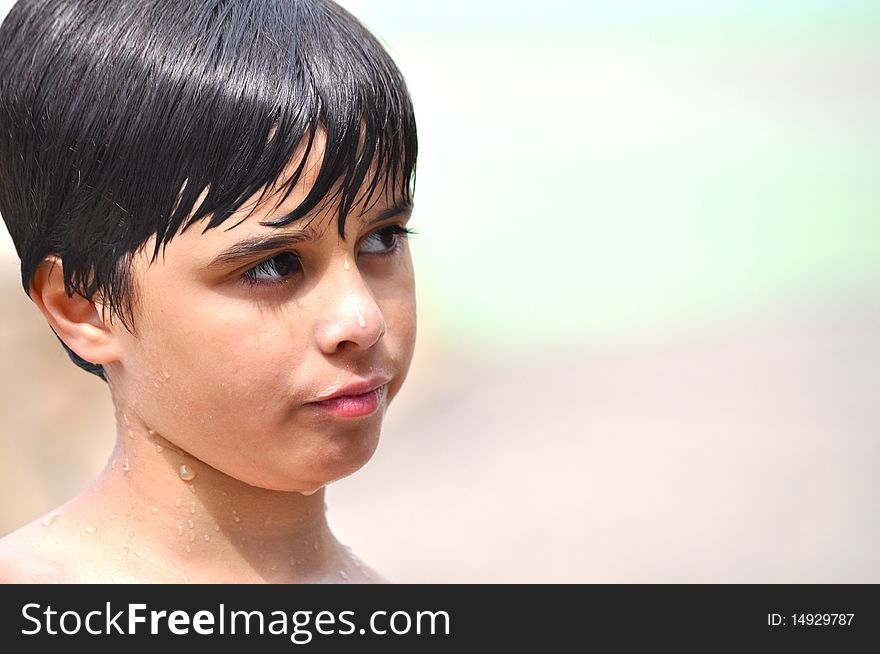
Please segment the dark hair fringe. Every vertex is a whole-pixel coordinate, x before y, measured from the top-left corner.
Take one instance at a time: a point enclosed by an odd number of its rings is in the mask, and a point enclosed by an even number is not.
[[[302,203],[283,219],[263,224],[283,226],[338,201],[338,230],[344,238],[345,218],[356,205],[366,208],[386,193],[402,204],[412,203],[418,138],[412,104],[402,75],[382,46],[349,12],[327,0],[19,0],[0,27],[0,208],[21,259],[22,282],[26,293],[38,266],[49,254],[61,257],[66,291],[99,299],[131,330],[134,293],[129,275],[131,256],[155,235],[152,262],[176,234],[210,215],[205,230],[222,225],[246,200],[279,179],[303,142],[307,145],[295,173],[279,187],[284,199],[297,184],[319,128],[326,131],[326,146],[317,179]],[[100,368],[68,352],[78,365],[101,376]]]

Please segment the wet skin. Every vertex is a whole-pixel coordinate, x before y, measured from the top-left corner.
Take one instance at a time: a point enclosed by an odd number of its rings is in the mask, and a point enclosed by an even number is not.
[[[334,538],[325,519],[324,485],[362,468],[377,448],[384,413],[406,378],[417,336],[412,262],[405,231],[410,209],[385,196],[365,211],[353,210],[346,223],[344,240],[338,236],[335,205],[281,228],[258,224],[291,211],[307,194],[321,151],[314,149],[305,176],[282,205],[273,197],[258,204],[256,195],[222,226],[204,232],[200,223],[177,235],[151,264],[152,240],[132,261],[136,297],[133,334],[96,304],[59,295],[60,267],[42,266],[31,295],[60,337],[83,358],[104,365],[117,415],[117,445],[107,466],[92,487],[60,509],[51,520],[39,519],[0,542],[0,575],[76,581],[374,581],[379,579]],[[379,380],[378,407],[360,417],[343,417],[314,402],[357,380]]]

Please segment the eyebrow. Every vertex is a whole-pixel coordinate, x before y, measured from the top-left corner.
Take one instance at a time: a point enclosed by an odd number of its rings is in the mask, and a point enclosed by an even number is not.
[[[276,234],[266,234],[253,236],[242,240],[226,248],[213,259],[208,265],[209,269],[227,267],[240,261],[250,259],[259,255],[282,250],[299,243],[315,240],[316,234],[314,229],[307,228],[299,231]],[[413,207],[408,203],[387,208],[370,219],[364,219],[360,221],[362,227],[368,227],[388,219],[404,215],[411,215]],[[287,214],[280,219],[280,221],[287,219]],[[270,220],[279,220],[274,218]]]

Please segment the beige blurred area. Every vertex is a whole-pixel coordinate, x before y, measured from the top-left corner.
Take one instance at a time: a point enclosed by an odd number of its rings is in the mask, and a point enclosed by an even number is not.
[[[426,323],[406,386],[390,410],[378,453],[362,471],[328,488],[329,519],[338,537],[391,579],[404,582],[880,582],[880,519],[877,515],[880,406],[876,398],[880,360],[880,298],[861,295],[774,306],[746,318],[734,317],[618,343],[561,345],[553,352],[512,352],[494,358],[458,349]],[[112,445],[112,410],[105,384],[74,367],[20,287],[6,257],[0,284],[0,350],[4,363],[0,426],[0,532],[7,533],[82,490],[106,461]]]

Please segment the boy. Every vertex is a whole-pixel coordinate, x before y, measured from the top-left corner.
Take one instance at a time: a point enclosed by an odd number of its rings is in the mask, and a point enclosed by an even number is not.
[[[352,16],[329,0],[113,0],[19,0],[0,28],[0,209],[21,259],[23,285],[76,365],[106,380],[117,412],[117,444],[109,463],[92,487],[60,508],[0,540],[0,581],[100,582],[105,581],[215,582],[380,581],[332,536],[324,516],[323,486],[364,466],[377,446],[383,414],[405,380],[412,356],[416,331],[414,280],[407,239],[417,145],[414,115],[403,78],[381,46]]]

